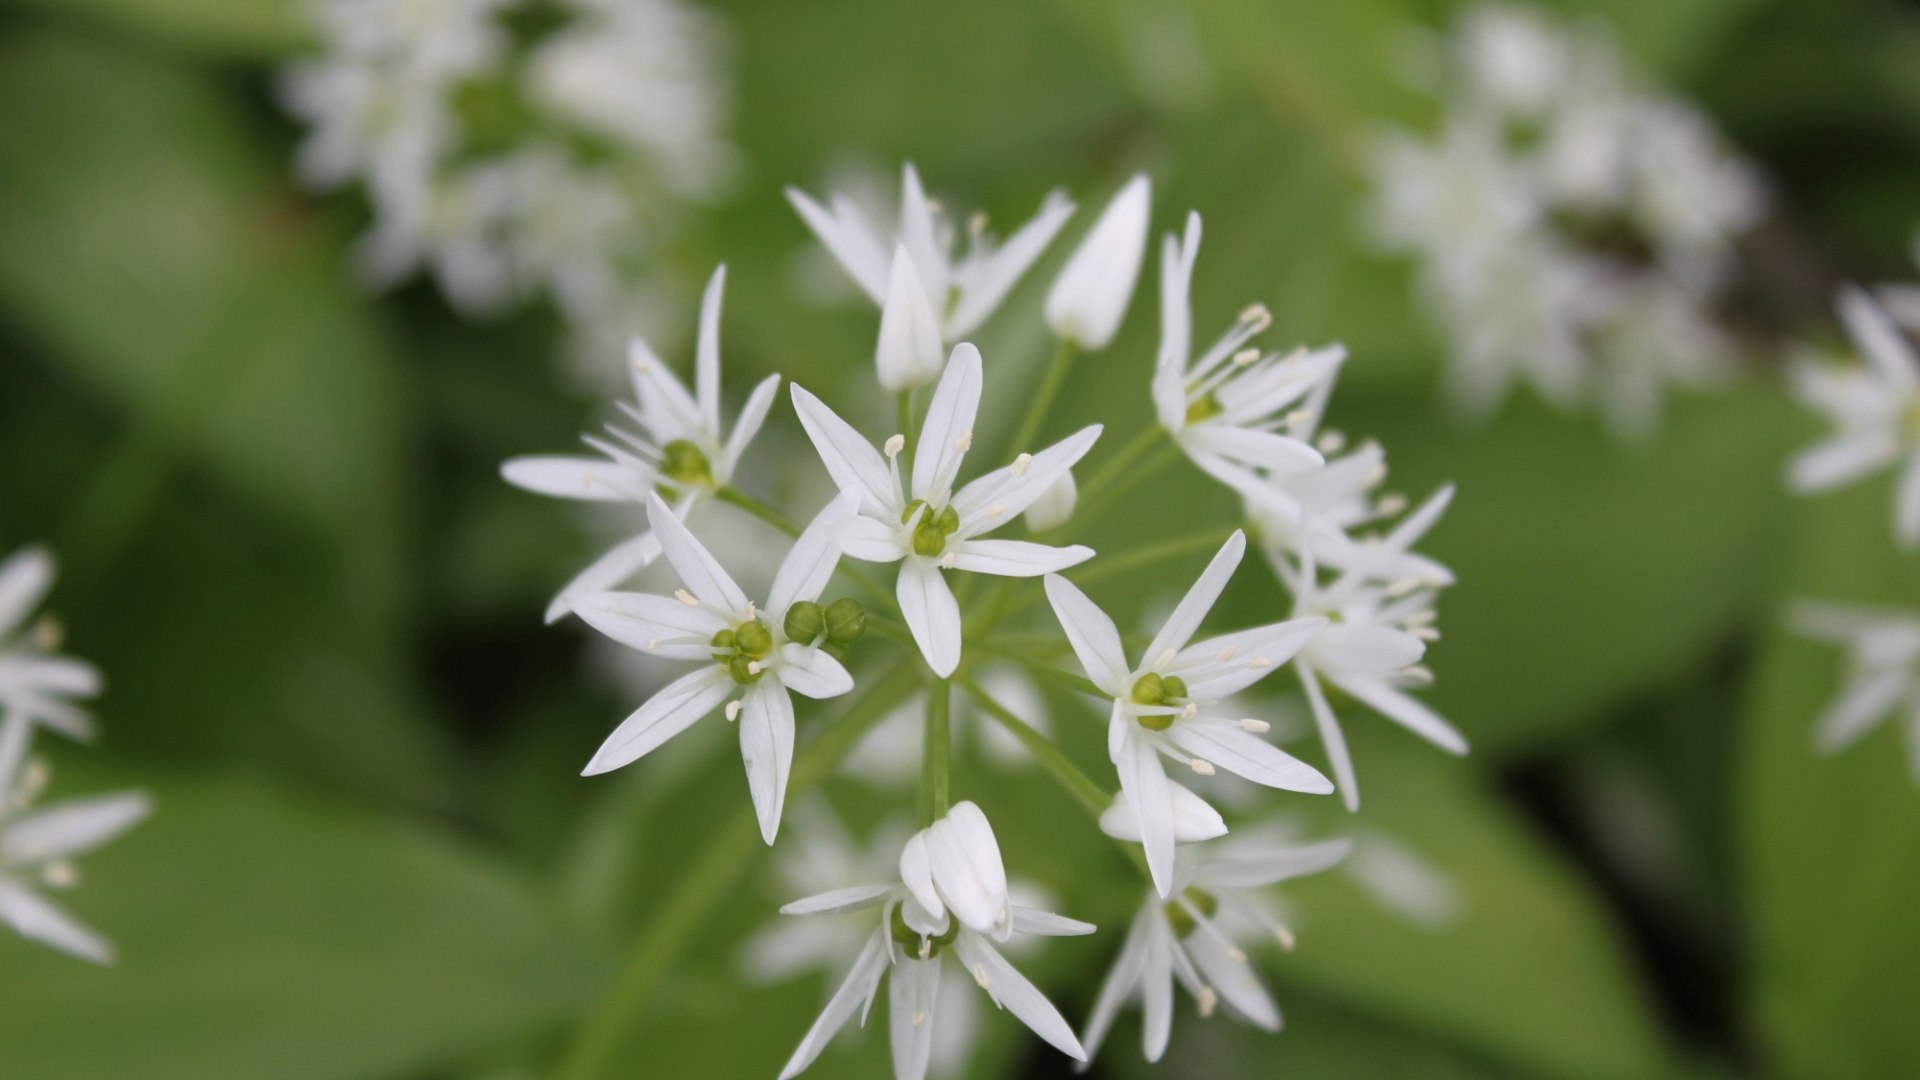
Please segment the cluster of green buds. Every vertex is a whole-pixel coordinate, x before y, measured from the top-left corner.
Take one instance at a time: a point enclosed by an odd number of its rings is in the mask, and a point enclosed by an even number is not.
[[[764,662],[771,653],[774,645],[771,632],[758,619],[751,619],[732,629],[724,629],[717,632],[709,642],[716,650],[711,657],[717,662],[725,665],[734,681],[741,685],[748,685],[757,681],[764,673]]]
[[[891,936],[894,941],[909,950],[923,960],[934,958],[956,938],[960,925],[957,919],[949,915],[948,929],[936,935],[922,935],[908,926],[904,919],[901,905],[893,907],[889,922]]]
[[[926,501],[916,499],[909,503],[901,515],[902,525],[911,524],[917,514],[921,521],[913,528],[912,545],[915,554],[931,557],[940,555],[945,549],[948,539],[959,529],[959,515],[952,506],[943,507],[936,514]]]
[[[1183,679],[1177,676],[1164,676],[1150,672],[1138,678],[1131,692],[1131,700],[1136,704],[1154,706],[1174,706],[1184,704],[1188,694],[1188,689]],[[1170,728],[1176,718],[1174,714],[1146,714],[1138,717],[1138,722],[1145,728],[1155,731],[1164,731]]]
[[[789,641],[804,645],[818,644],[822,651],[843,662],[847,661],[849,648],[863,633],[866,625],[866,614],[860,602],[850,597],[843,597],[825,606],[809,601],[796,602],[788,610],[782,627]]]
[[[712,487],[714,482],[711,464],[706,454],[694,443],[685,439],[676,439],[667,443],[662,449],[662,459],[659,471],[661,476],[680,485],[700,487]]]

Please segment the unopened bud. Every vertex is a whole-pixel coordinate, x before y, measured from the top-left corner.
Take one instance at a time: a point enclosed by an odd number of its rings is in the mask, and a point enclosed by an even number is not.
[[[825,617],[823,609],[816,603],[809,601],[798,601],[789,608],[783,622],[783,630],[789,641],[810,646],[825,629]]]
[[[1059,527],[1069,521],[1077,505],[1077,483],[1069,470],[1061,474],[1029,507],[1025,513],[1025,520],[1030,531],[1039,532]]]
[[[825,631],[830,642],[845,645],[857,640],[865,630],[866,618],[864,608],[859,601],[850,597],[843,597],[827,606],[824,612]]]

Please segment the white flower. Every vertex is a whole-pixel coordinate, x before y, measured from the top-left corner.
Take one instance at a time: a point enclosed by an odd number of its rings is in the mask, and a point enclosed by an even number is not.
[[[1450,487],[1398,522],[1383,536],[1354,536],[1351,531],[1395,515],[1405,507],[1405,498],[1395,493],[1374,498],[1371,493],[1385,476],[1384,450],[1371,442],[1313,472],[1296,476],[1274,476],[1244,492],[1244,508],[1254,525],[1264,554],[1282,581],[1293,581],[1293,564],[1310,546],[1318,567],[1356,573],[1383,584],[1417,580],[1439,587],[1453,584],[1452,572],[1437,561],[1411,550],[1412,544],[1429,529],[1451,499]]]
[[[810,392],[795,384],[791,389],[796,411],[837,487],[859,499],[860,514],[843,525],[839,537],[845,555],[869,562],[901,562],[896,594],[904,619],[933,672],[944,678],[957,669],[961,652],[961,620],[958,604],[942,573],[947,568],[1012,577],[1038,576],[1072,566],[1092,556],[1092,550],[1083,546],[1055,547],[1030,542],[979,538],[1021,514],[1090,449],[1102,429],[1094,424],[1036,454],[1021,453],[1012,464],[989,473],[954,491],[959,469],[970,446],[983,383],[980,355],[971,344],[956,346],[930,402],[908,479],[901,476],[898,460],[905,439],[898,434],[887,440],[885,456]]]
[[[1150,180],[1140,173],[1129,180],[1114,197],[1056,279],[1046,299],[1045,314],[1049,326],[1057,336],[1090,351],[1100,351],[1110,343],[1127,308],[1139,274],[1148,235],[1151,195]]]
[[[1173,985],[1176,979],[1197,1000],[1202,1017],[1209,1016],[1221,1002],[1239,1019],[1270,1032],[1281,1028],[1280,1012],[1252,969],[1241,943],[1262,930],[1290,950],[1293,935],[1269,913],[1258,891],[1287,879],[1317,873],[1343,860],[1352,844],[1341,840],[1302,846],[1274,846],[1199,859],[1183,855],[1174,877],[1175,895],[1170,901],[1150,890],[1132,924],[1119,955],[1102,986],[1086,1028],[1086,1047],[1089,1057],[1096,1053],[1122,1006],[1137,997],[1144,1008],[1143,1047],[1147,1061],[1159,1061],[1165,1050],[1171,1030]]]
[[[1218,704],[1279,668],[1326,624],[1317,616],[1289,620],[1188,644],[1242,560],[1245,535],[1235,531],[1150,643],[1139,666],[1130,666],[1113,620],[1069,582],[1052,574],[1044,581],[1049,600],[1088,678],[1111,699],[1108,746],[1156,887],[1164,897],[1171,894],[1177,821],[1184,816],[1160,757],[1164,755],[1189,766],[1200,775],[1211,775],[1218,767],[1265,786],[1310,793],[1330,793],[1334,788],[1320,772],[1256,737],[1270,726],[1259,720],[1225,716]]]
[[[113,960],[110,944],[44,897],[43,888],[68,889],[78,882],[78,873],[71,860],[117,837],[152,812],[147,795],[133,792],[68,801],[37,809],[30,809],[46,779],[44,767],[25,758],[31,724],[22,716],[12,714],[0,719],[0,920],[23,936],[85,960],[105,965]]]
[[[1863,292],[1849,286],[1839,297],[1840,316],[1866,366],[1842,368],[1812,363],[1799,363],[1793,372],[1795,396],[1827,417],[1836,429],[1830,437],[1795,456],[1789,465],[1788,485],[1797,492],[1817,492],[1839,487],[1886,467],[1895,466],[1894,531],[1902,547],[1920,547],[1920,357],[1882,310]]]
[[[90,739],[95,731],[92,718],[73,702],[99,694],[101,682],[99,671],[87,662],[55,654],[60,631],[51,619],[30,623],[34,611],[52,584],[56,572],[53,557],[40,547],[27,547],[16,552],[0,564],[0,715],[46,725],[76,739]]]
[[[789,690],[816,699],[835,697],[853,688],[852,676],[822,647],[834,638],[832,618],[817,602],[839,560],[833,534],[852,509],[850,500],[834,501],[806,527],[778,568],[765,607],[756,606],[659,497],[649,494],[649,518],[664,553],[685,587],[673,596],[607,592],[580,597],[575,608],[585,622],[623,644],[665,658],[699,662],[700,668],[663,688],[623,722],[595,753],[582,775],[600,774],[633,762],[700,719],[738,692],[741,696],[727,705],[726,716],[739,721],[741,751],[763,839],[772,844],[781,819],[794,742],[794,712]]]
[[[590,436],[583,438],[600,456],[543,455],[512,458],[501,467],[506,480],[532,492],[566,499],[644,504],[657,489],[672,498],[678,515],[685,517],[701,498],[730,484],[743,453],[760,428],[773,401],[780,377],[772,374],[757,385],[736,418],[730,435],[723,431],[720,416],[720,364],[719,319],[725,280],[724,265],[713,274],[702,301],[694,391],[692,395],[642,340],[632,341],[630,359],[636,404],[620,406],[638,426],[637,432],[609,425],[609,438]],[[619,586],[652,562],[661,552],[655,530],[647,529],[611,548],[568,583],[549,606],[545,616],[550,623],[564,616],[581,596]]]
[[[1062,192],[1049,193],[1035,217],[1000,244],[988,233],[982,214],[968,220],[968,249],[957,259],[953,253],[954,230],[951,219],[927,195],[911,162],[903,166],[899,222],[890,235],[876,230],[852,198],[837,194],[830,199],[830,209],[796,188],[787,188],[788,199],[820,241],[876,305],[887,307],[895,252],[903,248],[910,257],[912,274],[924,291],[926,310],[936,314],[944,342],[959,341],[983,324],[1051,241],[1075,208]]]
[[[1793,612],[1792,625],[1798,632],[1813,639],[1846,647],[1848,673],[1841,691],[1816,724],[1815,743],[1822,754],[1832,754],[1856,742],[1891,714],[1901,713],[1907,720],[1910,761],[1916,780],[1920,784],[1920,617],[1911,613],[1856,606],[1803,602]]]
[[[1188,216],[1184,241],[1168,234],[1162,251],[1162,336],[1151,390],[1158,422],[1202,470],[1240,490],[1256,482],[1259,471],[1289,474],[1311,471],[1325,464],[1322,455],[1307,443],[1277,430],[1288,423],[1291,407],[1333,378],[1346,354],[1340,346],[1283,355],[1242,347],[1272,322],[1264,306],[1251,306],[1197,361],[1193,359],[1189,287],[1201,236],[1201,220],[1197,213]]]
[[[1076,507],[1078,494],[1077,484],[1071,470],[1061,474],[1026,511],[1025,520],[1030,531],[1043,532],[1063,525],[1070,520]]]
[[[1427,641],[1438,637],[1432,627],[1434,590],[1447,582],[1420,576],[1379,585],[1371,567],[1392,564],[1435,523],[1451,498],[1452,487],[1444,487],[1379,545],[1377,561],[1359,563],[1323,589],[1309,544],[1298,571],[1283,574],[1295,596],[1295,616],[1322,616],[1327,620],[1293,659],[1341,793],[1349,810],[1358,810],[1359,795],[1352,762],[1338,721],[1321,684],[1323,677],[1348,695],[1449,752],[1463,755],[1469,750],[1465,738],[1433,710],[1403,691],[1431,683],[1432,673],[1420,665]]]
[[[847,976],[783,1069],[782,1080],[802,1073],[857,1011],[864,1017],[888,971],[892,972],[889,1008],[894,1067],[896,1080],[921,1080],[927,1073],[939,1017],[942,966],[949,955],[956,957],[982,990],[1055,1048],[1082,1062],[1087,1057],[1065,1020],[1037,988],[1006,961],[987,934],[1003,943],[1015,935],[1067,936],[1092,933],[1093,925],[1010,903],[1003,865],[991,827],[974,803],[955,804],[947,816],[913,837],[901,854],[899,883],[846,887],[796,901],[780,909],[790,915],[824,915],[878,909],[878,920]]]
[[[1455,38],[1458,67],[1466,73],[1479,100],[1498,111],[1522,115],[1537,115],[1551,103],[1565,78],[1570,56],[1569,42],[1537,10],[1484,3],[1466,11]]]

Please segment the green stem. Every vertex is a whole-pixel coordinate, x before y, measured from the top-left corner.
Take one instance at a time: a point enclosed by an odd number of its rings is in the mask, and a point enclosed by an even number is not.
[[[719,500],[744,510],[789,536],[796,537],[801,533],[801,527],[782,512],[767,502],[732,486],[725,486],[717,489],[716,496]]]
[[[593,1080],[616,1072],[616,1060],[654,991],[695,938],[701,924],[733,886],[760,847],[756,818],[751,807],[742,807],[663,901],[646,929],[634,938],[611,984],[585,1020],[562,1061],[557,1075],[564,1080]],[[879,680],[798,757],[789,779],[788,794],[791,802],[825,780],[868,730],[910,693],[916,667],[901,664]]]
[[[902,474],[907,477],[911,477],[918,435],[917,430],[917,414],[914,407],[912,390],[902,390],[897,395],[897,420],[899,432],[904,437],[901,458]]]
[[[1059,747],[995,700],[971,677],[961,679],[961,685],[978,706],[1019,740],[1036,759],[1097,819],[1111,801],[1111,796],[1068,759]]]
[[[1062,339],[1059,344],[1018,428],[1005,455],[1009,457],[1032,448],[1057,396],[1064,385],[1077,354],[1076,346],[1070,340]]]
[[[921,824],[924,828],[947,814],[950,804],[950,725],[951,685],[949,680],[937,678],[930,681],[927,692],[921,787]]]

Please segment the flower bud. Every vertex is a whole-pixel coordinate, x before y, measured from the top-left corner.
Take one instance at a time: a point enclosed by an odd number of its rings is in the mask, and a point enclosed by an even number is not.
[[[864,631],[866,617],[864,609],[860,602],[850,597],[844,597],[827,606],[824,613],[824,626],[829,641],[836,644],[845,645],[858,639]]]
[[[1077,483],[1069,470],[1061,474],[1029,507],[1025,513],[1025,522],[1029,529],[1035,532],[1041,532],[1063,525],[1071,518],[1077,503]]]
[[[1110,344],[1129,302],[1141,267],[1148,233],[1150,208],[1150,182],[1143,173],[1132,178],[1115,196],[1057,278],[1047,298],[1045,310],[1047,322],[1056,335],[1094,352]]]
[[[895,251],[882,312],[876,349],[876,364],[879,382],[890,393],[934,382],[942,372],[944,364],[940,324],[906,248],[903,244]]]
[[[798,601],[788,609],[783,624],[783,630],[789,641],[805,645],[812,645],[825,629],[825,617],[823,609],[816,603],[809,601]]]
[[[741,654],[751,659],[759,659],[768,655],[772,647],[772,639],[770,631],[758,621],[750,621],[741,625],[735,632],[735,646]]]

